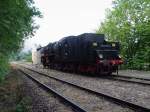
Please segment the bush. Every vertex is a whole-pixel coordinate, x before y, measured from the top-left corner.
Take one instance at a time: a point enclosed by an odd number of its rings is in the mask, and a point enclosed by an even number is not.
[[[7,58],[4,56],[0,55],[0,82],[2,82],[4,78],[5,74],[7,74],[7,73],[9,69],[8,58]]]

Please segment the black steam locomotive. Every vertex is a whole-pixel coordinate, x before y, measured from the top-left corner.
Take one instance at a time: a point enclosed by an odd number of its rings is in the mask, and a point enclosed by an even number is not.
[[[115,71],[118,70],[118,65],[122,64],[123,62],[119,55],[119,46],[120,46],[118,42],[109,42],[104,39],[104,34],[97,34],[89,33],[85,33],[77,36],[72,36],[66,37],[58,41],[59,42],[50,43],[46,46],[41,49],[41,61],[44,67],[49,67],[55,69],[66,71],[75,72],[89,73],[106,74],[110,74]]]

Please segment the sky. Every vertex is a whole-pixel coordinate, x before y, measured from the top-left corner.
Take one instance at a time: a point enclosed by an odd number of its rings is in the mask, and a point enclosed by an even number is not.
[[[67,36],[74,35],[78,35],[84,33],[94,33],[97,28],[99,27],[100,23],[104,20],[105,16],[105,11],[107,8],[111,8],[111,6],[112,0],[34,0],[35,4],[35,5],[41,12],[43,16],[43,18],[37,19],[36,17],[35,22],[35,23],[39,25],[40,27],[36,32],[34,36],[34,37],[31,38],[26,40],[25,43],[24,51],[36,49],[34,48],[38,45],[44,46],[48,44],[50,42],[58,41],[60,39]]]

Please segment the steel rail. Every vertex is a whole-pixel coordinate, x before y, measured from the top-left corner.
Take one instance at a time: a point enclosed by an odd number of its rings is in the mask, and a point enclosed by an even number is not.
[[[124,77],[120,76],[122,77],[118,76],[113,76],[115,75],[111,76],[105,76],[100,78],[112,80],[121,81],[132,83],[141,84],[142,85],[146,85],[150,86],[150,79],[149,82],[145,80],[145,83],[144,80],[136,78],[129,77],[131,78]]]
[[[120,75],[112,75],[108,76],[104,75],[103,77],[103,74],[100,78],[112,80],[118,81],[122,81],[132,83],[144,85],[146,85],[150,86],[150,79],[148,79],[137,77],[124,76]],[[28,65],[27,64],[27,66],[28,66]],[[124,78],[124,79],[123,80],[123,78]],[[134,79],[135,79],[135,80],[134,81]],[[136,79],[137,79],[137,80],[136,81]],[[145,81],[145,82],[144,83],[144,81]]]
[[[37,73],[48,77],[64,83],[69,84],[76,87],[81,89],[84,90],[85,90],[96,95],[101,96],[107,98],[113,102],[114,102],[120,105],[125,105],[132,109],[137,111],[140,112],[150,112],[150,108],[145,107],[132,103],[121,99],[113,96],[108,95],[102,92],[98,92],[93,90],[92,89],[83,87],[75,84],[71,82],[68,82],[64,80],[54,77],[50,76],[45,73],[34,70],[23,66],[25,68],[29,70]]]
[[[130,79],[136,79],[141,80],[150,81],[150,79],[146,78],[138,77],[129,76],[119,75],[112,75],[110,76],[117,77],[118,77]]]
[[[40,81],[29,74],[20,69],[19,70],[23,73],[29,78],[38,84],[47,91],[49,92],[50,91],[54,94],[56,95],[65,101],[65,102],[70,104],[74,109],[74,111],[79,112],[88,112],[88,111],[84,109],[77,104],[70,100],[71,99],[66,98],[62,95],[56,91],[45,84],[41,83]]]

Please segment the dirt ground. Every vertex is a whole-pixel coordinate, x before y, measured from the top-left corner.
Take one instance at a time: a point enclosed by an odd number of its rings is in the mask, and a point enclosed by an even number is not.
[[[11,70],[9,74],[7,75],[5,80],[1,83],[0,84],[0,112],[24,112],[25,108],[24,106],[25,102],[25,99],[27,99],[23,97],[22,92],[22,82],[18,76],[15,70]]]

